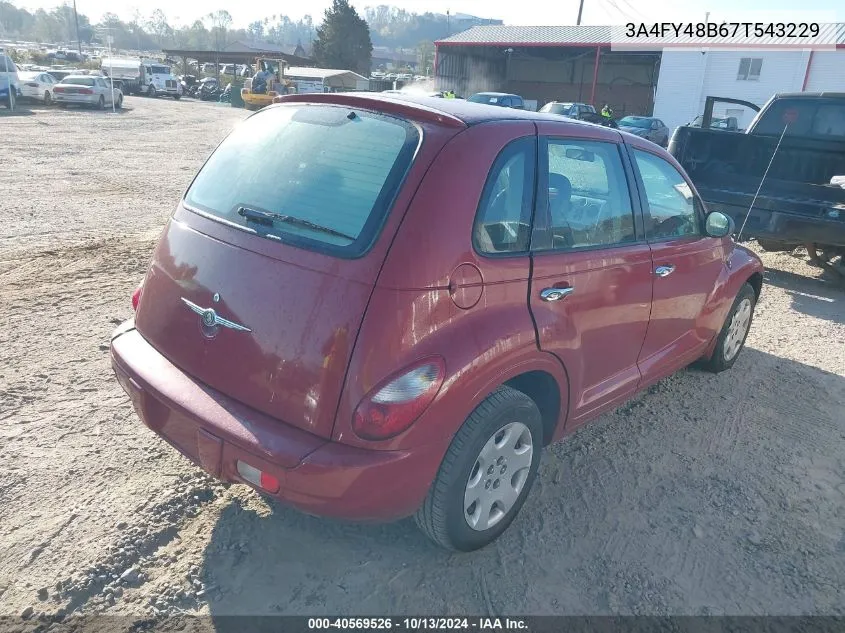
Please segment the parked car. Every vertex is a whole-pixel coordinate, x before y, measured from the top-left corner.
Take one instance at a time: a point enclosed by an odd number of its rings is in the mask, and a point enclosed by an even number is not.
[[[53,77],[47,72],[28,71],[19,73],[21,94],[22,98],[28,99],[50,105],[52,102],[52,90],[56,83]]]
[[[683,126],[674,131],[669,150],[687,169],[709,204],[734,218],[738,225],[746,224],[742,235],[755,238],[766,251],[789,251],[800,245],[806,246],[812,262],[841,277],[838,267],[830,266],[830,260],[839,255],[845,256],[845,189],[834,184],[845,172],[845,93],[805,93],[777,93],[761,108],[753,103],[737,99],[710,96],[706,98],[702,127]],[[712,112],[717,102],[743,106],[757,113],[744,133],[712,129]]]
[[[738,120],[736,117],[712,117],[708,129],[718,129],[730,131],[739,131]],[[691,127],[702,127],[703,119],[703,115],[698,115],[692,122],[688,124]]]
[[[567,102],[558,102],[554,101],[545,104],[538,112],[556,114],[570,118],[581,120],[585,119],[587,115],[597,115],[595,108],[591,104]]]
[[[524,110],[524,102],[521,96],[507,93],[487,92],[480,92],[472,95],[466,100],[472,102]]]
[[[743,345],[762,284],[762,264],[755,254],[733,242],[729,217],[707,210],[677,162],[661,148],[639,137],[536,113],[494,109],[457,100],[391,99],[374,94],[290,94],[242,122],[212,154],[181,199],[156,249],[143,285],[133,294],[134,318],[119,326],[110,340],[114,374],[145,424],[216,478],[246,484],[315,515],[384,521],[412,515],[433,542],[457,550],[473,550],[496,540],[518,513],[536,476],[543,447],[697,359],[715,373],[732,367]]]
[[[118,109],[122,107],[123,95],[119,88],[111,89],[110,82],[107,78],[85,75],[73,75],[65,78],[53,88],[53,99],[61,108],[70,105],[82,105],[104,109],[113,105]]]
[[[611,117],[605,117],[596,112],[594,106],[582,103],[560,102],[549,102],[540,109],[540,113],[547,113],[554,114],[568,118],[584,121],[616,129],[619,128],[616,120]]]
[[[654,117],[640,116],[625,116],[617,122],[620,130],[624,131],[649,140],[665,148],[668,146],[669,139],[671,134],[669,129],[661,120]]]

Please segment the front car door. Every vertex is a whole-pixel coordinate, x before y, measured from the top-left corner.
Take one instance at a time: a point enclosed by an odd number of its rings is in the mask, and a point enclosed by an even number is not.
[[[643,233],[639,199],[632,195],[633,175],[618,132],[540,122],[537,201],[532,248],[533,265],[529,301],[541,348],[558,356],[567,370],[570,386],[569,428],[618,403],[635,392],[641,379],[636,362],[647,331],[652,291],[650,250]]]
[[[647,239],[652,251],[654,287],[650,321],[639,363],[644,382],[651,384],[698,359],[716,333],[704,324],[702,313],[715,288],[716,283],[725,265],[725,253],[721,240],[707,236],[704,230],[705,207],[692,186],[677,166],[642,141],[631,141],[630,151],[641,193]]]

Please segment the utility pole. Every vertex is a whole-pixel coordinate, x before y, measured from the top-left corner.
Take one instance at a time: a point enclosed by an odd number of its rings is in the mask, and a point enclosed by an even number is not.
[[[580,0],[580,2],[577,20],[577,25],[581,26],[582,15],[584,4],[584,0]]]
[[[78,15],[76,5],[76,0],[73,0],[73,4],[75,23],[76,32],[76,36],[78,51],[81,60],[81,44],[79,32],[79,26]]]
[[[447,9],[446,15],[447,19],[447,36],[451,36],[450,19],[450,10]]]

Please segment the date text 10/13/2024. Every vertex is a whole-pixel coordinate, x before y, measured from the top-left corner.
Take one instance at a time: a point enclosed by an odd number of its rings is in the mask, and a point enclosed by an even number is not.
[[[429,617],[376,618],[356,618],[308,618],[308,630],[380,630],[413,631],[438,630],[478,631],[482,632],[493,631],[514,631],[527,630],[528,626],[524,619],[516,618],[474,617],[455,617],[451,618]]]

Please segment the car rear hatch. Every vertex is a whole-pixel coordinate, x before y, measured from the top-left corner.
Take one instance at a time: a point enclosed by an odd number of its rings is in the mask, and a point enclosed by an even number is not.
[[[152,260],[135,320],[140,334],[182,371],[235,399],[284,422],[323,437],[331,437],[336,409],[355,339],[392,236],[425,170],[454,129],[414,124],[404,119],[349,106],[289,104],[269,107],[244,121],[217,149],[195,179],[169,223]]]

